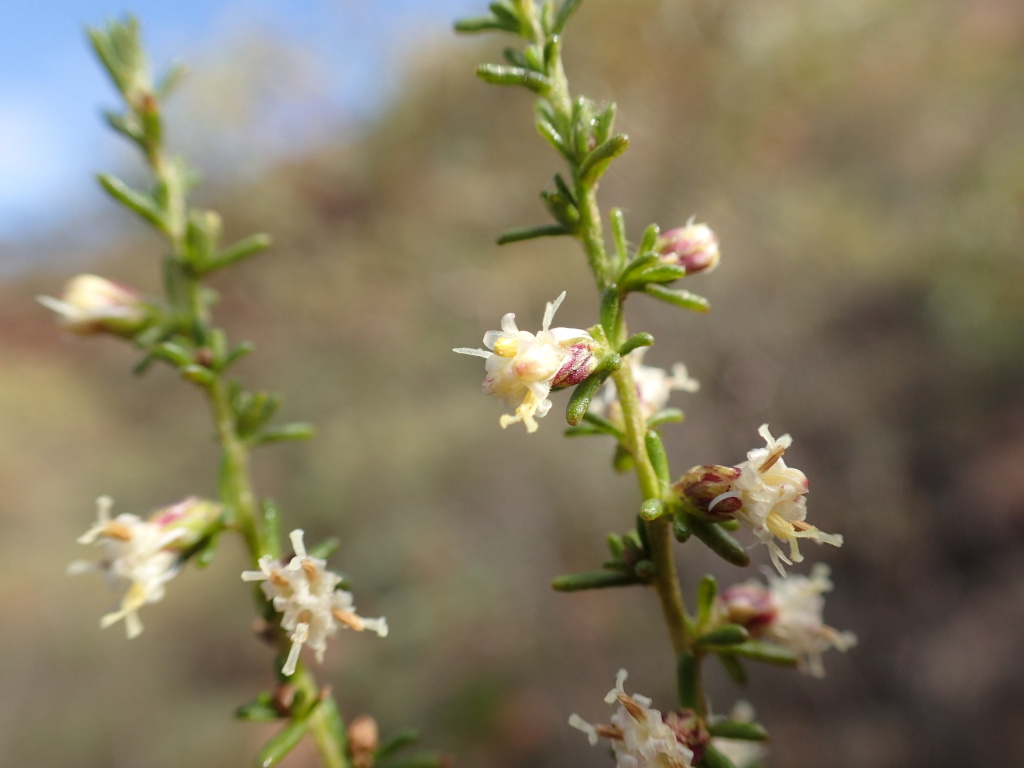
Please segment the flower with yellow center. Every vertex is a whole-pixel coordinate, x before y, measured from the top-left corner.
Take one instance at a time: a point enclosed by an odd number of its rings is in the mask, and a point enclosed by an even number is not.
[[[586,330],[550,327],[554,315],[565,296],[565,291],[554,301],[547,303],[541,331],[535,334],[517,329],[514,312],[503,316],[500,330],[488,331],[482,340],[487,349],[455,348],[455,353],[484,357],[486,374],[483,384],[484,393],[496,396],[516,411],[503,415],[498,423],[504,428],[518,422],[524,423],[529,433],[537,430],[537,419],[546,416],[552,405],[548,397],[550,390],[577,384],[591,374],[599,362],[593,353],[595,342]]]
[[[799,469],[788,467],[783,460],[784,453],[792,445],[792,438],[787,434],[777,439],[773,437],[765,423],[758,432],[766,442],[766,447],[752,450],[747,454],[747,460],[736,467],[741,475],[732,482],[729,490],[719,495],[708,504],[708,511],[714,513],[716,505],[727,499],[735,498],[740,500],[740,507],[729,515],[749,528],[759,540],[767,546],[773,565],[785,577],[784,563],[802,562],[803,557],[799,550],[798,540],[802,538],[841,547],[843,540],[841,535],[828,534],[805,522],[807,512],[805,495],[808,489],[807,476]],[[774,539],[789,543],[788,558]]]

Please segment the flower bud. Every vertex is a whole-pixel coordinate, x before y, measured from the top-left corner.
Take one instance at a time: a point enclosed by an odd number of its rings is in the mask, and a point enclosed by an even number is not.
[[[72,332],[81,335],[91,335],[106,333],[128,337],[132,336],[146,326],[149,321],[149,313],[140,293],[129,287],[94,275],[82,274],[69,281],[61,298],[57,299],[47,296],[38,297],[39,302],[59,315],[61,325]]]
[[[688,274],[711,271],[719,264],[720,256],[717,237],[707,224],[696,224],[691,222],[685,226],[667,231],[655,242],[654,249],[660,256],[663,261],[683,267]]]
[[[566,354],[563,363],[551,382],[551,389],[558,389],[577,385],[590,376],[598,367],[600,361],[594,351],[598,344],[591,337],[587,336],[561,345]]]
[[[673,485],[673,489],[684,502],[688,502],[704,514],[714,519],[729,519],[742,505],[742,499],[735,497],[719,498],[733,490],[733,484],[742,476],[739,468],[717,465],[694,466]],[[718,502],[711,506],[717,498]]]
[[[721,592],[718,597],[719,608],[726,623],[741,625],[754,637],[758,637],[766,631],[778,615],[778,607],[769,589],[754,580],[734,585]]]
[[[174,504],[157,510],[149,517],[149,521],[159,526],[163,532],[176,534],[166,549],[174,551],[186,551],[204,538],[217,530],[222,506],[216,502],[196,497],[189,497]]]

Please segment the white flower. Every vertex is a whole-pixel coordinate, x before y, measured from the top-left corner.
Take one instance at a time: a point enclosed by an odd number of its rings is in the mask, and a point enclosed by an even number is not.
[[[781,578],[769,574],[768,579],[772,598],[778,608],[776,618],[768,624],[765,635],[788,648],[799,655],[805,668],[813,677],[824,677],[822,654],[831,648],[844,652],[856,644],[856,636],[851,632],[841,632],[824,624],[823,615],[825,600],[823,595],[833,589],[829,567],[822,563],[816,563],[812,569],[810,578],[798,575]]]
[[[103,332],[130,335],[141,328],[148,316],[140,293],[133,289],[118,283],[90,274],[75,276],[67,285],[61,299],[45,296],[36,297],[39,302],[59,315],[61,324],[70,331],[82,335],[90,335]]]
[[[641,412],[645,420],[664,409],[673,391],[698,392],[700,385],[697,380],[689,376],[686,366],[678,361],[672,368],[671,373],[657,367],[642,365],[648,347],[641,347],[630,353],[627,357],[636,386]],[[605,412],[611,421],[622,424],[622,414],[614,382],[610,381],[605,385],[600,397],[593,401],[590,409],[598,413]]]
[[[301,528],[289,534],[295,555],[286,565],[266,554],[259,559],[259,571],[243,571],[241,578],[245,581],[263,581],[261,588],[276,610],[283,614],[280,622],[283,629],[290,632],[291,648],[282,672],[286,675],[294,674],[302,646],[307,645],[314,650],[318,661],[322,661],[328,638],[336,633],[339,625],[359,631],[370,630],[384,638],[389,632],[385,618],[368,619],[356,615],[351,592],[336,588],[342,578],[325,569],[326,560],[307,556]]]
[[[612,717],[610,726],[589,724],[576,714],[571,715],[569,722],[571,726],[586,733],[592,746],[596,745],[601,735],[611,741],[618,768],[690,768],[694,752],[682,742],[678,732],[667,723],[660,712],[651,708],[651,699],[638,694],[630,695],[626,694],[623,687],[627,674],[624,669],[617,673],[616,685],[605,698],[606,703],[620,705]]]
[[[119,609],[102,617],[100,624],[103,629],[124,618],[128,638],[139,636],[143,627],[137,611],[144,605],[162,600],[165,593],[164,584],[175,576],[179,569],[179,553],[169,547],[187,533],[181,529],[170,529],[158,523],[144,520],[133,514],[120,514],[111,521],[109,513],[113,501],[105,495],[97,500],[98,519],[96,524],[77,540],[83,544],[98,544],[104,548],[104,556],[99,562],[75,561],[68,566],[68,574],[77,574],[89,571],[101,571],[113,589],[127,588]]]
[[[747,461],[739,464],[740,477],[733,482],[730,490],[721,494],[710,502],[708,508],[712,513],[717,504],[728,498],[739,498],[742,503],[740,509],[730,514],[750,529],[758,539],[768,547],[772,562],[781,575],[786,575],[782,563],[802,562],[803,558],[798,547],[798,539],[805,538],[839,547],[843,542],[842,536],[825,533],[805,522],[807,512],[805,495],[808,489],[807,476],[798,469],[787,467],[782,457],[786,450],[792,443],[792,438],[787,434],[777,439],[773,438],[766,423],[760,427],[759,433],[766,442],[766,447],[751,450],[747,455]],[[776,542],[776,538],[788,543],[790,548],[788,558]]]
[[[515,408],[515,414],[504,414],[499,422],[503,429],[512,423],[523,422],[530,433],[538,428],[536,420],[546,415],[553,404],[547,398],[552,388],[577,384],[588,376],[598,364],[592,352],[593,340],[586,330],[569,328],[550,328],[553,317],[565,296],[564,291],[554,302],[547,303],[541,331],[535,334],[517,329],[514,312],[503,316],[500,330],[488,331],[482,340],[487,349],[455,348],[454,352],[485,358],[486,375],[483,384],[483,393],[497,396],[507,405]]]

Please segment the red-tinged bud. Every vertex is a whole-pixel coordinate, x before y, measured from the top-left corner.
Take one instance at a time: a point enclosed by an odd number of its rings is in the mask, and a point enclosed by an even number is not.
[[[778,615],[778,606],[769,589],[756,582],[747,582],[731,586],[718,595],[720,609],[724,620],[728,623],[743,626],[754,638],[764,634]]]
[[[196,497],[189,497],[181,501],[155,511],[147,521],[158,525],[165,534],[176,534],[166,548],[172,551],[185,551],[218,529],[222,506],[218,503]]]
[[[590,376],[597,368],[600,361],[594,351],[597,346],[595,340],[587,336],[562,345],[567,353],[560,368],[552,380],[551,389],[558,389],[577,385]]]
[[[129,287],[94,275],[84,274],[69,280],[61,299],[45,296],[38,297],[39,302],[59,315],[60,323],[71,332],[82,335],[91,335],[106,333],[128,337],[132,336],[145,327],[149,321],[149,312],[140,293]]]
[[[741,469],[718,465],[695,466],[687,472],[673,485],[673,489],[680,498],[704,514],[715,519],[728,519],[741,507],[743,502],[739,495],[729,496],[733,491],[734,483],[741,477]]]
[[[718,240],[713,231],[705,224],[696,224],[691,222],[685,226],[667,231],[655,243],[654,250],[661,256],[661,260],[683,267],[689,275],[701,272],[709,272],[717,266],[720,260]]]

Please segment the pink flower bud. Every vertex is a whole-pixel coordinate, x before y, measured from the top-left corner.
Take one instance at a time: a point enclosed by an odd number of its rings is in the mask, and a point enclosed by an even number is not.
[[[710,517],[721,519],[730,518],[742,505],[742,500],[736,497],[718,498],[733,490],[733,484],[742,476],[739,468],[716,465],[695,466],[687,472],[673,486],[673,490],[685,501],[689,502],[701,512]],[[711,505],[716,499],[720,499],[717,504]]]
[[[196,497],[189,497],[156,511],[149,517],[148,522],[155,524],[166,534],[175,534],[172,541],[167,545],[167,549],[174,551],[185,551],[218,529],[222,506],[216,502]]]
[[[593,353],[597,343],[588,336],[561,345],[566,354],[563,363],[551,382],[551,389],[558,389],[577,385],[587,378],[595,371],[599,364],[599,358]]]
[[[688,274],[711,271],[719,264],[720,256],[717,237],[706,224],[695,224],[691,222],[685,226],[667,231],[656,241],[654,249],[661,257],[663,261],[683,267]]]
[[[66,286],[63,296],[59,299],[46,296],[38,297],[39,302],[58,314],[62,326],[74,333],[82,335],[93,335],[101,333],[109,333],[122,336],[132,336],[147,324],[149,315],[141,294],[129,287],[94,275],[84,274],[73,278]]]
[[[777,605],[769,589],[756,582],[750,581],[729,587],[719,594],[719,605],[727,623],[742,625],[754,638],[762,635],[776,618],[778,611]]]

